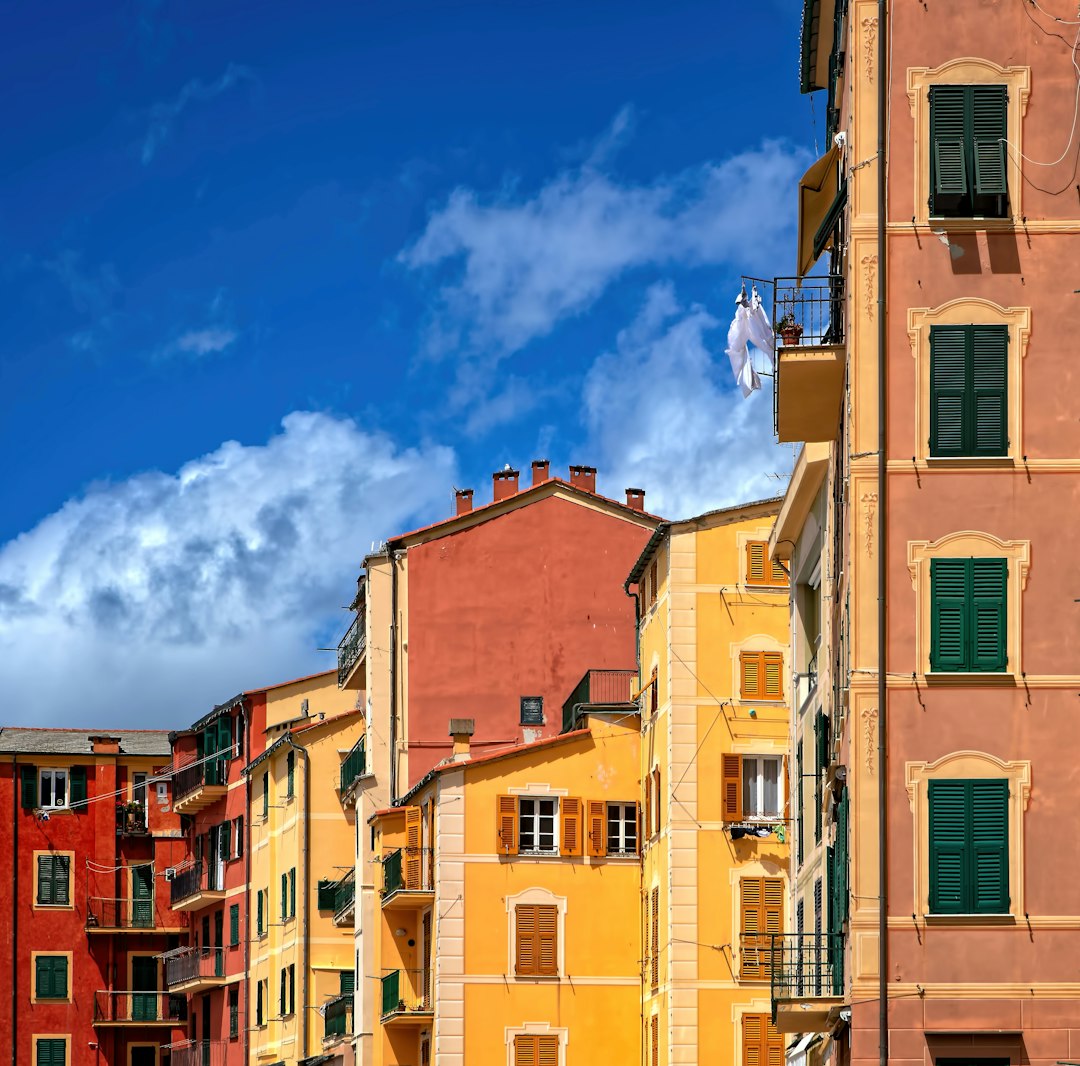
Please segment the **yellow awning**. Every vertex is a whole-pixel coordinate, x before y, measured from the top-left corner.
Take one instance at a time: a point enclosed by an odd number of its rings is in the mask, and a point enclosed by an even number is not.
[[[814,253],[814,238],[837,196],[838,188],[838,168],[839,148],[834,146],[811,166],[799,181],[798,259],[797,274],[802,277],[808,273],[817,257]]]

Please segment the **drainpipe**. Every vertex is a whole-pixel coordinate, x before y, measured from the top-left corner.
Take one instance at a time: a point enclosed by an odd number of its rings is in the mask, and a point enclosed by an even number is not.
[[[303,929],[302,952],[301,1029],[302,1058],[308,1056],[308,1016],[310,945],[309,935],[310,913],[310,850],[309,846],[310,834],[310,764],[307,749],[294,743],[290,732],[286,736],[289,746],[301,755],[304,761],[304,808],[301,822],[303,830],[302,852],[303,858]]]
[[[644,877],[644,841],[639,838],[639,849],[641,853],[639,859],[639,960],[644,960],[646,950],[645,945],[648,934],[645,918],[645,907],[646,891]],[[639,681],[641,676],[641,657],[640,634],[641,604],[639,592],[629,592],[630,578],[624,583],[624,592],[634,600],[634,628],[635,664]],[[639,997],[640,1018],[639,1031],[639,1062],[644,1066],[646,1062],[645,1015],[645,976],[644,961],[641,961],[641,993]]]
[[[18,1001],[17,992],[18,970],[18,931],[19,863],[18,844],[19,814],[20,806],[17,755],[12,755],[13,808],[12,864],[13,872],[12,914],[11,1015],[11,1066],[18,1066]]]
[[[250,828],[252,805],[252,781],[251,774],[246,774],[244,832],[247,838],[244,842],[245,870],[245,917],[243,935],[244,979],[243,983],[244,997],[242,1023],[244,1058],[245,1063],[250,1061],[250,1035],[248,1021],[250,1005],[250,931],[251,899],[250,895],[251,873],[251,837]],[[241,721],[243,722],[244,766],[250,764],[250,732],[251,724],[247,706],[243,701],[240,708]]]
[[[393,551],[388,546],[388,553],[391,569],[391,616],[390,639],[390,708],[390,787],[389,791],[391,804],[397,799],[397,704],[396,681],[398,585],[397,570]]]
[[[877,471],[878,489],[878,562],[877,569],[878,591],[877,619],[878,637],[878,735],[877,739],[879,851],[878,860],[879,895],[879,1066],[889,1066],[888,961],[888,875],[887,654],[887,412],[887,262],[886,253],[888,76],[888,42],[890,34],[887,0],[878,0],[877,115],[877,248],[878,268],[877,291],[878,455]]]

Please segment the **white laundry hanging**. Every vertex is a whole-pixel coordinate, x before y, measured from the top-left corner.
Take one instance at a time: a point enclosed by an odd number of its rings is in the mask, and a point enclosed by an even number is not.
[[[748,300],[744,287],[737,297],[735,315],[729,327],[726,351],[737,383],[745,398],[761,388],[761,379],[753,365],[748,345],[752,345],[763,352],[769,360],[770,367],[775,371],[775,342],[774,333],[757,290],[753,285],[751,296]]]
[[[753,286],[748,313],[750,340],[757,348],[764,352],[769,360],[771,368],[775,371],[775,335],[767,314],[764,310],[761,298],[755,286]]]

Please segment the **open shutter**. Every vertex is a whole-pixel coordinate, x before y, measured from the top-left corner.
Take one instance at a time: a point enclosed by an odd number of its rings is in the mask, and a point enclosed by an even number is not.
[[[21,767],[21,804],[23,809],[33,809],[37,807],[38,801],[38,784],[37,767],[27,764]]]
[[[517,854],[518,849],[517,838],[517,798],[512,795],[499,795],[497,799],[497,812],[496,833],[498,849],[504,854]]]
[[[294,866],[289,872],[290,900],[290,917],[295,917],[296,911],[296,870]]]
[[[783,654],[778,652],[763,653],[763,672],[764,682],[763,699],[778,700],[783,699],[782,669],[783,663]]]
[[[971,626],[972,640],[969,658],[970,669],[983,672],[1002,672],[1007,667],[1006,620],[1007,560],[1002,558],[979,558],[971,560]]]
[[[77,810],[85,809],[87,801],[87,766],[72,766],[69,771],[70,806]]]
[[[971,328],[971,404],[970,411],[971,433],[971,454],[981,456],[1005,456],[1008,450],[1007,415],[1007,376],[1008,330],[1006,326],[977,326]]]
[[[229,918],[230,922],[230,945],[237,946],[240,941],[239,914],[239,905],[231,905]]]
[[[228,715],[223,715],[218,721],[218,734],[217,749],[228,758],[232,758],[233,752],[232,721]]]
[[[734,754],[724,754],[721,758],[722,780],[721,784],[722,792],[722,817],[724,821],[741,821],[743,817],[742,798],[742,760],[740,755]]]
[[[845,787],[837,809],[836,850],[836,874],[837,884],[836,895],[837,907],[836,920],[838,924],[836,931],[847,921],[849,913],[849,795]]]
[[[968,408],[967,343],[969,330],[965,327],[931,327],[930,334],[931,367],[930,372],[930,454],[934,457],[960,457],[970,454],[965,427],[965,413]]]
[[[558,949],[557,945],[558,925],[558,916],[557,907],[553,905],[541,905],[536,907],[537,974],[548,976],[556,975],[558,971]]]
[[[762,585],[768,583],[766,579],[767,547],[766,542],[760,541],[749,541],[746,548],[747,554],[747,584]]]
[[[644,788],[644,835],[647,840],[653,836],[652,814],[653,810],[652,799],[652,777],[651,772],[647,772],[645,777]]]
[[[660,969],[659,948],[659,887],[653,887],[651,895],[652,902],[651,915],[651,987],[654,992],[659,989],[659,973]]]
[[[591,801],[587,802],[587,829],[586,840],[587,854],[592,857],[602,857],[607,855],[607,841],[606,828],[607,806],[604,801]]]
[[[288,880],[287,873],[281,873],[281,897],[280,912],[281,920],[284,921],[288,916]]]
[[[967,594],[968,559],[931,559],[931,638],[930,661],[931,670],[939,672],[961,672],[967,668],[968,625]]]
[[[930,895],[930,912],[936,914],[968,913],[970,905],[966,902],[970,895],[968,873],[970,862],[968,854],[969,795],[964,781],[930,780],[928,784],[929,809]]]
[[[317,884],[317,909],[320,911],[331,911],[335,910],[335,892],[336,882],[324,879],[320,879]]]
[[[755,877],[740,878],[740,979],[760,979],[767,975],[765,966],[763,901],[764,879]]]
[[[751,652],[742,652],[740,656],[740,670],[741,674],[740,693],[742,699],[754,699],[761,698],[763,665],[761,653]]]
[[[422,856],[421,847],[422,812],[420,806],[407,806],[405,810],[405,846],[403,850],[403,862],[404,888],[409,891],[418,891],[421,887]]]
[[[1005,85],[980,85],[971,87],[972,101],[972,127],[975,192],[979,195],[1003,195],[1007,193],[1006,148],[1005,143],[1007,132],[1007,91]]]
[[[537,912],[539,908],[535,905],[518,905],[515,909],[515,972],[519,975],[534,975],[538,974]]]
[[[970,830],[972,873],[972,912],[993,914],[1008,913],[1010,907],[1008,853],[1008,782],[1004,780],[974,780],[966,783],[971,795],[970,809],[972,821]]]
[[[930,214],[938,214],[958,206],[960,201],[969,191],[965,144],[965,114],[966,90],[964,86],[942,85],[930,88],[930,125],[932,178]]]
[[[340,971],[339,977],[339,994],[343,996],[353,996],[355,993],[355,971],[351,969]]]
[[[582,799],[571,797],[564,797],[560,802],[561,824],[561,854],[569,856],[580,856],[582,852]]]
[[[801,866],[804,860],[804,797],[803,780],[804,768],[803,745],[801,740],[797,743],[796,766],[795,797],[796,815],[796,835],[797,865]]]

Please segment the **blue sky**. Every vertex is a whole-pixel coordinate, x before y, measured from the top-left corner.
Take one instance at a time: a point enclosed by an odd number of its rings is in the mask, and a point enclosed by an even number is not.
[[[740,274],[790,274],[794,258],[795,182],[815,152],[812,102],[797,93],[798,0],[762,0],[751,8],[708,2],[251,4],[103,2],[19,6],[0,47],[4,97],[11,102],[0,171],[0,253],[5,291],[0,339],[0,447],[5,458],[0,515],[0,689],[6,721],[102,724],[183,723],[237,690],[332,664],[317,648],[337,642],[361,558],[375,540],[448,513],[455,484],[489,497],[491,470],[537,458],[597,465],[601,492],[644,486],[649,507],[671,517],[781,490],[791,453],[773,446],[768,392],[744,401],[734,392],[722,344]]]

